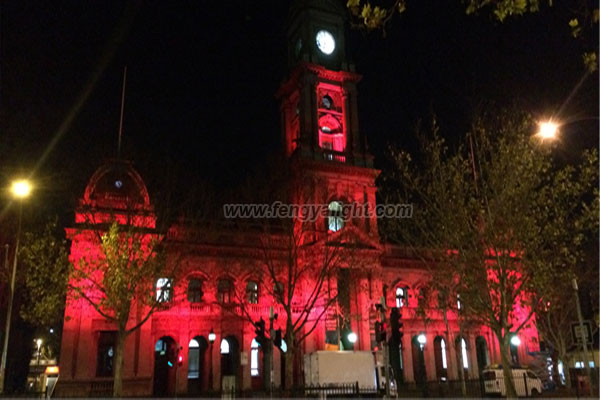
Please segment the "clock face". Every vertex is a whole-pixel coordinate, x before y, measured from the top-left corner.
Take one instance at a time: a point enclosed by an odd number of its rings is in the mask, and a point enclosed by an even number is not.
[[[332,34],[325,30],[320,30],[316,35],[316,42],[317,46],[321,52],[327,55],[332,54],[335,49],[335,40]]]

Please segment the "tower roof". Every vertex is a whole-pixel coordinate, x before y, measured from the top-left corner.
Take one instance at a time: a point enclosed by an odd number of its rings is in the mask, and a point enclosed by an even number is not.
[[[150,201],[147,189],[140,175],[133,167],[131,162],[123,160],[108,160],[93,174],[86,188],[83,200],[87,204],[102,208],[122,209],[131,208],[146,208],[150,207]]]

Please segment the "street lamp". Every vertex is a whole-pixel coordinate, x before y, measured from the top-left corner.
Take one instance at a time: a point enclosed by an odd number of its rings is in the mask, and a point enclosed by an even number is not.
[[[352,332],[350,332],[347,336],[348,341],[353,344],[356,343],[357,339],[357,337],[356,333]]]
[[[209,391],[212,392],[213,388],[213,345],[216,339],[216,335],[213,330],[212,327],[208,335],[208,339],[210,344],[209,363],[210,361],[209,376]]]
[[[427,341],[426,336],[424,333],[422,333],[417,336],[417,340],[420,346],[420,347],[422,351]]]
[[[4,385],[6,369],[6,363],[9,339],[10,333],[12,313],[16,275],[16,271],[18,259],[19,245],[21,229],[22,213],[22,203],[25,198],[29,196],[32,188],[30,183],[26,180],[17,180],[12,183],[11,188],[11,192],[14,197],[19,200],[19,209],[18,226],[16,238],[11,280],[9,301],[7,309],[5,330],[2,354],[2,359],[0,367],[0,394],[4,394]]]
[[[559,130],[558,131],[559,126],[557,123],[551,120],[546,121],[538,122],[539,131],[538,129],[537,136],[544,140],[553,140],[557,137]]]
[[[520,338],[516,335],[515,335],[511,337],[510,342],[512,345],[518,347],[521,343],[521,342]]]
[[[36,380],[35,386],[36,390],[38,389],[39,379],[39,371],[41,352],[41,348],[43,341],[41,338],[39,338],[35,340],[37,347],[37,366],[36,377],[35,382]]]

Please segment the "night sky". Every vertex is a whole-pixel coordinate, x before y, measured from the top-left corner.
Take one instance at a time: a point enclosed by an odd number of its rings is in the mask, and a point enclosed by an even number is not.
[[[87,180],[102,161],[116,154],[123,67],[128,66],[122,156],[133,160],[153,195],[173,189],[182,193],[206,180],[218,188],[234,187],[280,148],[280,118],[274,93],[287,74],[285,27],[288,1],[154,1],[142,2],[102,1],[11,1],[0,4],[1,34],[0,178],[5,186],[13,175],[35,170],[37,213],[69,215]],[[584,147],[598,146],[598,76],[588,76],[574,92],[584,73],[581,42],[571,39],[565,3],[499,24],[486,13],[467,17],[460,1],[409,1],[406,13],[393,20],[384,39],[380,33],[348,32],[349,53],[363,79],[359,86],[360,126],[380,167],[389,142],[411,149],[415,147],[413,128],[417,121],[436,113],[443,133],[451,141],[466,131],[474,109],[488,102],[513,103],[540,117],[559,112],[559,117],[568,121],[557,153],[576,154]]]

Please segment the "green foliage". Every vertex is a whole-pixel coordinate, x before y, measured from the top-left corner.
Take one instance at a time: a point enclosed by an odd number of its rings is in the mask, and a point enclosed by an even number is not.
[[[20,263],[23,269],[24,283],[24,303],[20,311],[21,317],[34,326],[43,327],[49,326],[61,320],[63,316],[65,301],[66,291],[70,267],[66,240],[58,236],[57,219],[47,222],[42,232],[32,233],[26,233],[19,254]]]
[[[100,314],[124,327],[127,322],[134,300],[138,306],[149,306],[150,310],[146,312],[147,318],[163,299],[157,299],[154,284],[158,278],[172,279],[172,271],[167,271],[167,266],[163,249],[160,245],[160,237],[145,231],[141,228],[131,225],[123,225],[113,222],[106,233],[96,236],[99,245],[100,253],[96,255],[90,252],[78,260],[72,274],[69,289],[75,298],[82,298],[88,301]],[[127,331],[128,333],[140,326],[137,325]],[[162,291],[163,296],[168,292]]]
[[[386,203],[413,202],[413,220],[400,224],[388,220],[384,226],[386,236],[410,247],[429,269],[433,289],[437,290],[451,310],[458,295],[461,300],[461,318],[490,327],[501,343],[502,353],[507,349],[509,335],[528,326],[535,311],[558,282],[568,281],[572,275],[572,269],[583,256],[583,248],[598,230],[597,150],[583,152],[581,163],[560,168],[553,161],[550,147],[544,145],[533,136],[534,124],[528,116],[513,110],[502,110],[481,115],[475,119],[463,145],[451,153],[440,135],[434,120],[430,137],[423,139],[421,163],[415,163],[409,153],[391,149],[392,168],[382,175],[382,197]]]

